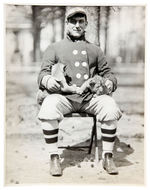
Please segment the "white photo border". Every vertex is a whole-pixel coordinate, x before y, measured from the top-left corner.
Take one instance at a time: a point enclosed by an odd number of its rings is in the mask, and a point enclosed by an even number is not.
[[[5,53],[4,48],[5,38],[4,25],[5,27],[4,18],[4,4],[11,4],[30,5],[34,4],[39,5],[72,5],[76,6],[83,5],[95,6],[102,5],[111,5],[118,6],[116,5],[123,6],[128,5],[132,6],[136,5],[137,6],[146,6],[146,22],[145,41],[146,43],[145,48],[146,52],[145,54],[146,58],[145,69],[145,129],[145,145],[146,143],[145,150],[145,177],[146,181],[145,186],[104,186],[98,185],[92,186],[92,188],[97,189],[102,188],[114,190],[125,190],[129,189],[136,190],[146,190],[150,189],[150,184],[149,180],[150,174],[150,170],[147,168],[150,168],[149,159],[150,161],[150,150],[149,146],[150,130],[149,126],[150,114],[150,99],[149,101],[150,93],[150,78],[149,80],[150,74],[150,49],[149,44],[150,46],[150,5],[149,0],[106,0],[82,0],[84,1],[78,0],[74,1],[68,0],[16,0],[0,0],[0,19],[1,25],[0,36],[1,40],[0,47],[1,56],[0,61],[1,59],[0,68],[0,90],[1,94],[0,105],[0,130],[1,128],[0,135],[0,150],[1,156],[0,154],[1,159],[0,180],[0,189],[27,189],[34,189],[39,190],[44,189],[55,188],[73,189],[79,188],[78,186],[73,186],[67,185],[61,186],[57,186],[43,185],[45,186],[35,185],[30,186],[6,187],[4,184],[4,146],[5,138],[4,134],[5,128],[5,87],[6,89],[5,82]],[[86,188],[86,189],[91,188],[91,186],[81,186],[80,188]]]

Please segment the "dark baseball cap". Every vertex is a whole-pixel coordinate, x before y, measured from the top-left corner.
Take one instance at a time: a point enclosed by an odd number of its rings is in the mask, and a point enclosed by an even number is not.
[[[87,14],[85,9],[81,7],[73,7],[75,8],[70,8],[66,13],[66,19],[68,19],[72,17],[77,14],[81,14],[86,17],[87,20]]]

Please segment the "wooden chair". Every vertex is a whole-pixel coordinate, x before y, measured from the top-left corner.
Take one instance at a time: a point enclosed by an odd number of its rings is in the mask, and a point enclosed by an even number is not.
[[[91,154],[92,147],[93,143],[93,139],[95,143],[95,162],[98,163],[99,161],[98,149],[97,140],[97,131],[96,120],[96,116],[92,115],[93,114],[81,113],[71,113],[64,116],[68,118],[71,117],[92,117],[93,119],[93,123],[91,135],[90,142],[90,144],[86,146],[61,146],[58,148],[68,148],[66,149],[73,148],[88,148],[88,154]]]

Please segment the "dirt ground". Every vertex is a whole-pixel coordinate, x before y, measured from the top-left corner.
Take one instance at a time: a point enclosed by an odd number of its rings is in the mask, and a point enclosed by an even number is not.
[[[86,149],[66,149],[62,150],[61,158],[61,162],[63,170],[63,177],[52,177],[49,173],[49,159],[48,150],[45,144],[41,128],[40,127],[40,123],[37,119],[38,108],[35,101],[36,81],[35,76],[32,75],[28,76],[24,75],[20,76],[8,75],[7,76],[6,117],[6,130],[5,153],[5,186],[18,186],[34,184],[45,184],[49,185],[56,184],[73,184],[77,185],[81,184],[92,185],[96,184],[101,185],[131,185],[144,186],[144,175],[145,171],[144,166],[144,119],[143,114],[144,110],[143,103],[143,87],[138,87],[134,88],[128,87],[129,88],[119,87],[117,92],[114,96],[118,102],[123,112],[123,116],[118,124],[118,129],[117,138],[115,146],[115,162],[120,174],[116,176],[110,176],[103,170],[101,160],[101,151],[100,128],[98,128],[99,146],[99,162],[97,165],[94,161],[94,145],[92,150],[92,154],[88,155]],[[66,119],[61,123],[59,135],[59,144],[62,145],[87,144],[90,136],[92,121],[89,119],[80,119],[69,118],[71,119]],[[20,80],[16,80],[17,76]],[[136,93],[136,97],[132,95]]]
[[[94,160],[94,146],[91,155],[88,155],[86,149],[73,150],[67,150],[69,149],[62,150],[61,159],[63,171],[63,176],[58,178],[51,177],[49,173],[49,161],[48,150],[46,149],[44,140],[42,134],[38,128],[39,133],[33,133],[33,131],[24,132],[20,133],[11,133],[7,135],[6,142],[6,185],[27,184],[61,184],[73,184],[71,183],[80,184],[112,184],[116,185],[121,184],[144,185],[144,142],[143,138],[142,125],[141,127],[141,131],[134,137],[118,134],[118,138],[116,142],[115,158],[115,162],[117,166],[119,171],[119,175],[115,176],[111,176],[106,173],[102,168],[101,161],[101,142],[99,139],[99,149],[100,161],[97,166]],[[75,144],[80,141],[85,143],[78,143],[81,145],[89,143],[88,141],[84,142],[88,138],[89,132],[88,125],[91,122],[87,121],[87,126],[85,120],[84,123],[85,127],[81,130],[77,127],[72,129],[71,125],[64,125],[67,124],[72,123],[72,121],[64,121],[62,128],[65,126],[70,127],[70,131],[66,130],[67,132],[72,134],[71,130],[74,131],[74,135],[66,135],[62,129],[60,135],[60,145]],[[81,137],[83,130],[86,135]],[[22,126],[21,132],[25,127],[26,126]],[[122,123],[126,123],[126,121],[122,121],[121,125]]]

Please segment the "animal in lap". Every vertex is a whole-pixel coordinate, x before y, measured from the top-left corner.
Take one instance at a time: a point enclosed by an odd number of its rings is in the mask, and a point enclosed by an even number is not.
[[[90,90],[94,96],[97,96],[105,94],[109,94],[109,92],[106,86],[105,85],[105,81],[107,80],[102,77],[98,75],[95,75],[95,76],[91,78],[84,82],[82,86],[76,90],[76,93],[81,94],[83,94],[86,90]]]
[[[82,86],[80,87],[78,87],[71,85],[72,86],[68,85],[68,84],[65,77],[65,65],[61,63],[58,63],[54,65],[53,64],[52,69],[51,75],[60,85],[60,91],[56,93],[62,93],[60,92],[67,93],[76,93],[81,95],[89,90],[91,91],[94,96],[97,96],[105,94],[109,94],[107,87],[105,85],[105,79],[102,77],[98,75],[96,75],[93,77],[84,82]],[[39,91],[37,97],[37,101],[40,105],[42,103],[44,99],[44,98],[48,95],[52,93],[45,89],[44,91],[40,90]]]

